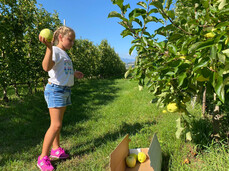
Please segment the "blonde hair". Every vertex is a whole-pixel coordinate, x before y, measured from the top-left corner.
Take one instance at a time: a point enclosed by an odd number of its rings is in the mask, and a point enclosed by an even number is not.
[[[74,30],[69,27],[65,26],[61,26],[54,32],[53,36],[53,40],[52,41],[54,45],[57,45],[59,43],[59,39],[58,38],[60,34],[63,36],[73,34],[75,37],[75,33]]]

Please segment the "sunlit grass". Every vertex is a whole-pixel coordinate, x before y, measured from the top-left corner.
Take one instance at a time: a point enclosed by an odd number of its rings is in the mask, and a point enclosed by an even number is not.
[[[86,80],[78,82],[72,90],[72,99],[73,105],[68,107],[64,119],[61,140],[61,144],[66,150],[70,154],[71,158],[65,161],[54,161],[53,164],[56,170],[77,170],[81,171],[94,170],[96,171],[109,169],[109,155],[115,148],[125,135],[129,133],[131,140],[129,148],[148,147],[154,134],[157,133],[163,155],[163,161],[162,166],[163,170],[215,170],[226,170],[228,165],[228,147],[222,144],[216,144],[209,141],[209,137],[200,134],[192,143],[179,140],[175,138],[176,124],[176,120],[180,114],[178,113],[170,113],[162,114],[162,109],[156,107],[156,104],[150,103],[153,97],[146,89],[139,91],[136,81],[120,79],[114,79],[106,80]],[[48,110],[45,103],[42,90],[31,96],[25,96],[20,100],[14,97],[14,102],[0,109],[0,170],[38,170],[36,166],[37,158],[41,151],[43,137],[49,125],[49,119]],[[208,134],[210,129],[209,122],[201,120],[201,112],[197,106],[194,110],[189,105],[189,109],[197,118],[194,129],[196,133],[201,132]],[[183,163],[186,158],[191,162],[188,164]],[[202,143],[200,150],[198,143]]]

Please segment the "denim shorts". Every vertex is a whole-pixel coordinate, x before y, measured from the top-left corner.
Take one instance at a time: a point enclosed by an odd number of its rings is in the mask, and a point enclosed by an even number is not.
[[[49,109],[50,108],[64,107],[72,104],[71,101],[71,88],[66,86],[60,86],[55,84],[49,83],[48,83],[45,88],[44,95],[46,101]]]

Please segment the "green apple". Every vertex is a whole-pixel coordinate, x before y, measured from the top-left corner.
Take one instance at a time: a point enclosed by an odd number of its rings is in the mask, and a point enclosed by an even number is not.
[[[128,156],[132,156],[137,160],[138,159],[138,155],[134,153],[132,153]]]
[[[131,168],[135,167],[136,163],[136,161],[135,157],[131,156],[127,156],[126,159],[126,165]]]
[[[141,164],[142,163],[146,160],[146,154],[143,152],[139,152],[138,155],[138,160]]]
[[[48,42],[51,42],[53,38],[53,32],[49,29],[46,28],[42,30],[41,29],[40,36],[45,38]]]

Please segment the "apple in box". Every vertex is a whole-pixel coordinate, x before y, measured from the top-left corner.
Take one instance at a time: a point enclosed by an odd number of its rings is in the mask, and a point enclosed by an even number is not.
[[[127,134],[110,155],[110,159],[109,170],[112,171],[161,171],[162,155],[160,144],[157,138],[156,134],[154,134],[153,138],[149,147],[150,148],[145,148],[129,149],[129,141],[130,143],[129,135]],[[126,164],[126,160],[128,156],[134,156],[131,159],[132,162],[129,162],[133,165]],[[138,159],[137,160],[135,158],[137,154]],[[134,160],[132,159],[136,160],[136,164],[134,164]]]

